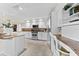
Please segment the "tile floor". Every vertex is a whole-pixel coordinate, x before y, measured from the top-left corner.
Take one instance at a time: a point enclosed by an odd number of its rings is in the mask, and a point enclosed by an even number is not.
[[[47,41],[43,41],[33,40],[27,39],[25,43],[26,50],[20,55],[23,56],[52,56],[51,50],[50,49],[47,43]]]

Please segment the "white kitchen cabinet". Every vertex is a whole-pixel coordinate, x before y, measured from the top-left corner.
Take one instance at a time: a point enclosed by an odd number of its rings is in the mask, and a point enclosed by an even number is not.
[[[42,34],[43,40],[47,40],[47,32],[43,32]]]
[[[28,39],[32,38],[32,33],[30,32],[25,32],[25,38]]]
[[[1,49],[0,47],[0,52],[5,55],[8,56],[16,56],[20,54],[24,49],[25,48],[24,45],[25,40],[24,35],[19,35],[21,36],[17,36],[13,38],[9,39],[0,39]]]
[[[1,53],[7,56],[14,55],[15,55],[15,48],[14,50],[15,46],[14,40],[15,42],[15,40],[10,39],[6,39],[2,40],[1,38],[0,42],[2,47],[0,48],[3,50],[0,50],[4,53]]]
[[[25,38],[28,38],[28,32],[24,32],[25,34]]]
[[[38,32],[38,39],[41,40],[42,38],[41,32]]]
[[[79,8],[77,7],[79,4],[77,3],[75,3],[73,4],[72,5],[69,9],[68,7],[68,10],[63,10],[63,17],[62,15],[63,18],[62,23],[70,23],[68,22],[76,19],[79,19],[78,14],[79,14],[78,10],[75,14],[74,9],[76,12],[77,9],[75,7]],[[69,14],[72,12],[72,15]]]
[[[38,39],[43,40],[47,40],[47,32],[38,32]]]
[[[24,49],[25,45],[25,37],[26,36],[22,35],[18,37],[16,37],[14,38],[15,42],[15,47],[16,55],[20,54]]]
[[[43,19],[39,19],[38,22],[39,28],[46,28],[46,25],[44,20]]]

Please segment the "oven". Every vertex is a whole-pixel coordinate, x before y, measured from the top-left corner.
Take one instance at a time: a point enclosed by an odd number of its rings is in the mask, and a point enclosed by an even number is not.
[[[32,28],[33,26],[32,31],[32,39],[36,39],[37,41],[38,37],[38,25],[33,25]]]

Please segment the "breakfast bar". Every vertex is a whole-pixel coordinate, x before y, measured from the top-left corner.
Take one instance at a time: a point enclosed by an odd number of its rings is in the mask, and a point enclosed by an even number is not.
[[[71,39],[69,38],[67,38],[63,36],[60,34],[54,34],[57,38],[57,39],[65,44],[71,48],[78,57],[79,55],[79,42]]]

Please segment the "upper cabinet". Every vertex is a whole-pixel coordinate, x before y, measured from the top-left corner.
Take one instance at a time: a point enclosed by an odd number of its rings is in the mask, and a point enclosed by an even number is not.
[[[63,9],[66,11],[67,10],[71,7],[72,7],[73,3],[67,3],[64,7]]]
[[[40,29],[41,28],[46,28],[47,27],[44,20],[43,19],[39,19],[38,24]]]
[[[63,21],[62,19],[63,23],[73,22],[78,21],[79,21],[79,4],[77,3],[68,3],[64,6],[63,11]]]
[[[39,28],[47,28],[47,23],[43,20],[45,19],[33,19],[31,20],[26,20],[26,22],[21,24],[21,28],[33,28],[33,25],[38,25]]]

